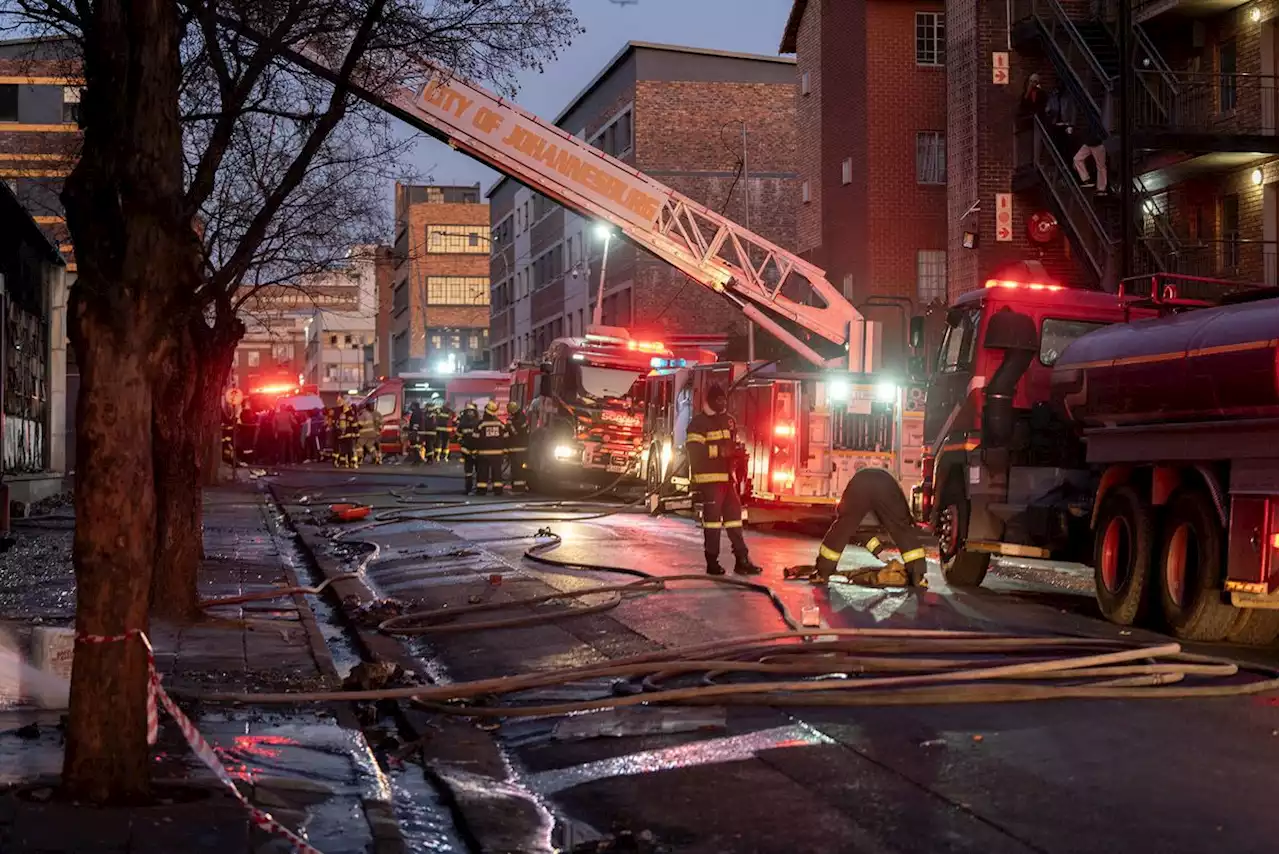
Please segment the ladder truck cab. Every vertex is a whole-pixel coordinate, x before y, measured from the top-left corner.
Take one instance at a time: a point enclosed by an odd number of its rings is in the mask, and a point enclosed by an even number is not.
[[[1048,280],[1039,264],[1023,264],[988,281],[983,289],[963,295],[949,310],[945,334],[930,367],[922,482],[912,495],[916,514],[937,533],[944,575],[955,586],[981,585],[992,556],[1064,559],[1091,564],[1100,612],[1114,623],[1151,625],[1188,640],[1271,643],[1277,636],[1277,339],[1278,304],[1273,290],[1164,274],[1125,282],[1119,295],[1064,288]]]
[[[522,397],[534,388],[526,409],[530,429],[528,465],[531,482],[542,488],[569,481],[606,483],[637,472],[642,447],[645,379],[655,364],[672,358],[671,352],[660,342],[634,340],[624,328],[590,327],[585,337],[555,339],[537,368],[517,367],[512,385]]]

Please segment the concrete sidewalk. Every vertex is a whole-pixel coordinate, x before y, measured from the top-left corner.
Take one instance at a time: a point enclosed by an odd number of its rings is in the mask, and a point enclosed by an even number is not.
[[[143,808],[96,810],[58,802],[55,787],[62,760],[62,734],[58,712],[12,709],[0,711],[0,849],[13,854],[57,852],[170,853],[288,851],[285,841],[250,827],[249,816],[190,750],[176,726],[161,712],[161,735],[154,754],[157,804]],[[395,818],[391,789],[349,708],[308,705],[262,711],[181,703],[246,795],[325,854],[386,853],[408,850]],[[332,691],[341,681],[306,596],[290,597],[212,610],[208,621],[188,628],[153,624],[150,634],[165,687],[228,691]],[[269,506],[255,484],[233,484],[206,492],[205,538],[207,559],[202,569],[200,595],[206,600],[296,585],[291,539],[275,529]],[[74,518],[66,513],[14,523],[19,544],[0,560],[0,626],[13,644],[24,645],[33,625],[71,625],[74,609],[74,582],[69,557]]]

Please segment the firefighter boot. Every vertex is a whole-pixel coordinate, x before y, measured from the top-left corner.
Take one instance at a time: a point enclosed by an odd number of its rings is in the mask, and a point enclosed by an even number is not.
[[[725,574],[725,569],[719,564],[719,556],[716,554],[706,553],[706,570],[707,574],[715,576],[721,576]]]
[[[757,575],[761,574],[763,570],[758,566],[752,563],[747,555],[743,554],[735,557],[735,563],[733,571],[736,575]]]

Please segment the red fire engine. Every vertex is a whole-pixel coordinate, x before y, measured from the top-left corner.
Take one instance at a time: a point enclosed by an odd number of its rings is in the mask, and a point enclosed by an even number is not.
[[[1077,559],[1094,566],[1096,598],[1104,615],[1120,624],[1150,622],[1187,639],[1273,642],[1277,634],[1277,376],[1279,372],[1276,291],[1169,275],[1129,283],[1121,296],[1067,289],[1048,282],[1038,265],[1025,265],[1019,273],[990,280],[985,289],[964,295],[950,308],[948,326],[933,365],[925,422],[929,443],[915,509],[938,534],[944,574],[953,585],[981,585],[992,556]]]

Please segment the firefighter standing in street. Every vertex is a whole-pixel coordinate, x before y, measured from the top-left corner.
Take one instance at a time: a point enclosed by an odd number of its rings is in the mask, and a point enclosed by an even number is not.
[[[475,487],[476,477],[476,459],[474,445],[475,431],[481,420],[475,403],[469,401],[458,418],[457,427],[464,468],[464,494],[470,494]]]
[[[743,532],[742,510],[733,475],[737,447],[736,424],[732,416],[727,413],[727,395],[721,387],[713,384],[707,392],[707,406],[690,420],[686,441],[693,482],[698,490],[702,511],[702,523],[707,572],[713,575],[724,575],[724,570],[719,562],[721,529],[727,532],[735,559],[734,572],[741,575],[760,574],[760,568],[751,563]]]
[[[922,538],[913,521],[911,512],[898,481],[888,471],[877,468],[863,468],[850,479],[837,506],[837,516],[821,543],[816,564],[786,568],[784,576],[790,578],[808,577],[813,583],[824,583],[834,574],[845,546],[858,539],[858,530],[868,513],[873,513],[893,543],[901,552],[901,559],[891,561],[881,567],[863,568],[842,574],[855,584],[876,587],[909,587],[926,588],[926,556]],[[878,536],[870,536],[862,544],[872,555],[878,557],[885,545]]]
[[[375,410],[374,405],[371,401],[360,409],[358,419],[360,428],[359,433],[359,444],[356,457],[357,464],[371,457],[374,463],[380,465],[382,461],[381,448],[381,418]]]
[[[508,402],[508,431],[506,453],[509,468],[512,491],[518,493],[527,491],[526,467],[528,436],[528,423],[527,418],[517,402]]]
[[[435,462],[437,429],[436,422],[436,404],[429,402],[423,411],[421,438],[421,458],[428,464]]]
[[[451,437],[453,429],[453,412],[446,403],[442,403],[437,412],[435,421],[437,434],[436,454],[436,461],[443,463],[448,462]]]
[[[485,407],[483,416],[474,430],[473,444],[476,461],[476,495],[487,495],[491,487],[495,495],[501,495],[503,490],[502,467],[503,457],[506,451],[508,428],[498,417],[498,407],[496,402],[490,401]]]
[[[357,412],[346,398],[339,398],[339,411],[336,418],[339,431],[339,447],[335,463],[339,467],[357,467],[356,450],[360,428]]]
[[[414,465],[420,464],[423,460],[423,432],[426,415],[418,401],[414,401],[410,407],[408,415],[408,452],[410,463]]]

